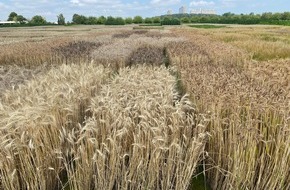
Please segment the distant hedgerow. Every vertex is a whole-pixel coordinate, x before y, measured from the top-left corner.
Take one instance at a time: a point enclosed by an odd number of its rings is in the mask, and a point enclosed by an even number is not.
[[[181,21],[177,18],[171,18],[165,17],[161,22],[162,25],[180,25],[181,23]]]

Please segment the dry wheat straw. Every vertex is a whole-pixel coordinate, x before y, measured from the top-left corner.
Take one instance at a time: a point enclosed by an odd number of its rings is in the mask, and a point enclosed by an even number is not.
[[[170,35],[166,35],[159,38],[153,37],[157,34],[164,35],[163,32],[149,32],[145,34],[140,35],[135,33],[128,35],[126,31],[124,35],[129,36],[126,38],[116,38],[110,43],[99,48],[92,53],[93,60],[97,63],[106,66],[110,66],[111,68],[118,69],[127,65],[128,65],[128,61],[135,50],[143,46],[152,46],[158,48],[163,48],[171,42],[177,42],[182,41],[185,39],[174,37],[170,37]],[[122,33],[118,33],[118,35],[122,35]]]
[[[0,107],[0,136],[1,140],[0,149],[1,162],[0,169],[0,187],[4,189],[55,189],[59,188],[86,189],[187,189],[205,144],[205,136],[202,116],[196,114],[190,102],[186,96],[180,99],[176,90],[175,79],[166,68],[147,67],[143,66],[121,69],[118,74],[108,85],[104,85],[109,77],[110,72],[102,67],[91,64],[76,65],[72,64],[51,69],[47,75],[37,77],[33,80],[15,90],[9,91],[4,94]]]
[[[285,61],[268,63],[258,63],[250,62],[247,55],[238,49],[232,47],[228,47],[223,43],[215,42],[211,42],[210,39],[194,32],[176,31],[177,34],[188,37],[190,42],[189,44],[180,44],[185,48],[169,48],[168,53],[172,61],[180,68],[181,76],[185,87],[191,94],[193,99],[196,104],[199,111],[204,112],[210,111],[211,121],[208,130],[212,135],[206,147],[209,156],[205,162],[209,165],[207,174],[208,180],[211,185],[212,189],[290,189],[290,145],[290,127],[289,118],[290,114],[289,105],[290,101],[289,70],[289,62]]]
[[[200,156],[203,151],[205,136],[202,118],[194,113],[194,110],[186,96],[177,102],[174,100],[177,95],[175,91],[175,80],[165,68],[157,68],[140,66],[129,69],[120,69],[119,74],[116,78],[102,89],[100,94],[93,99],[90,107],[93,117],[87,121],[85,127],[79,129],[70,151],[75,153],[73,158],[74,162],[66,165],[69,176],[69,181],[71,189],[170,189],[186,189],[196,168]]]
[[[53,69],[46,75],[37,77],[25,85],[20,87],[16,90],[9,91],[5,93],[1,100],[0,120],[1,142],[0,146],[1,164],[0,173],[1,177],[0,186],[4,189],[50,189],[61,188],[65,179],[65,174],[64,157],[69,156],[66,151],[70,141],[70,137],[65,136],[63,131],[73,131],[76,126],[83,124],[86,115],[85,111],[91,98],[98,92],[100,85],[107,80],[110,72],[101,67],[97,67],[91,64],[63,66]]]

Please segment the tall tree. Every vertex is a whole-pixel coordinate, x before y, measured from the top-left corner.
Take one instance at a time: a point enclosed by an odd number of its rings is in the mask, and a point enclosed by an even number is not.
[[[30,22],[32,24],[33,24],[39,25],[46,24],[46,22],[45,18],[41,17],[43,16],[37,15],[33,17],[32,18]]]
[[[190,18],[188,17],[183,17],[180,19],[182,23],[190,23]]]
[[[133,23],[138,24],[143,23],[143,18],[140,16],[135,16],[133,20]]]
[[[121,17],[117,17],[115,18],[116,20],[116,24],[119,25],[125,25],[125,20]]]
[[[148,24],[151,24],[153,22],[152,19],[153,18],[147,18],[149,17],[145,18],[144,22]]]
[[[85,24],[92,25],[93,25],[97,24],[98,20],[98,18],[93,16],[89,16],[87,19]]]
[[[267,21],[271,19],[273,14],[270,12],[266,12],[262,14],[261,19],[265,21]]]
[[[153,23],[160,23],[161,22],[160,17],[157,17],[153,18]]]
[[[286,12],[282,13],[282,17],[281,15],[282,20],[290,20],[290,12]]]
[[[21,15],[17,15],[16,20],[22,24],[25,22],[23,21],[27,21],[27,19]]]
[[[74,13],[73,18],[72,20],[74,24],[86,24],[87,20],[87,17],[86,17],[82,15],[75,14]]]
[[[102,16],[100,16],[97,21],[97,24],[105,24],[106,20],[106,17]]]
[[[127,17],[125,20],[125,23],[128,24],[132,24],[133,20],[131,17]]]
[[[105,25],[125,25],[125,22],[123,18],[121,17],[117,17],[115,18],[111,16],[107,17],[107,19],[105,23]]]
[[[17,20],[17,16],[18,16],[16,12],[11,12],[8,17],[8,21],[15,21],[16,18]]]
[[[64,18],[63,14],[61,14],[57,16],[58,20],[58,25],[65,25],[65,16]]]

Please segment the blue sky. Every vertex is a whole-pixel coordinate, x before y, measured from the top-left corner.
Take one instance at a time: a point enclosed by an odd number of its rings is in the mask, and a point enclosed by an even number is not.
[[[138,1],[134,0],[59,0],[0,0],[0,20],[6,20],[10,12],[14,11],[17,13],[22,15],[28,19],[35,15],[42,15],[49,21],[53,22],[57,19],[56,15],[63,13],[67,21],[70,21],[74,13],[81,14],[87,16],[110,16],[108,15],[126,17],[140,15],[144,17],[150,17],[165,14],[168,10],[172,10],[174,14],[178,12],[179,7],[186,6],[188,11],[192,9],[212,9],[216,10],[218,14],[222,14],[226,12],[241,13],[248,13],[252,12],[256,13],[269,12],[281,12],[290,11],[290,5],[289,0],[221,0],[142,0]]]

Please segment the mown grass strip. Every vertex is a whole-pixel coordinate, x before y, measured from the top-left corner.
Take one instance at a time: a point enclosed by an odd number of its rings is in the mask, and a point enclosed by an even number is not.
[[[165,28],[162,26],[136,26],[132,28],[136,30],[139,29],[146,29],[144,30],[157,29],[162,30]]]
[[[227,28],[226,27],[228,26],[220,25],[189,25],[189,27],[195,28],[210,29]]]

